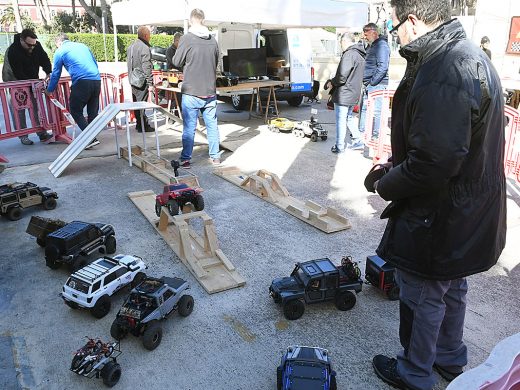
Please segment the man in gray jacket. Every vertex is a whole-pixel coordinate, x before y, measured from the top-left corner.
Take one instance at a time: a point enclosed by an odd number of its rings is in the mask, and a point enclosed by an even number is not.
[[[183,95],[182,100],[183,132],[182,138],[183,148],[181,154],[181,166],[189,168],[193,149],[195,132],[199,111],[201,112],[206,126],[210,160],[215,165],[220,164],[219,139],[216,110],[217,105],[216,92],[216,70],[219,54],[218,46],[215,38],[211,36],[208,29],[203,24],[205,18],[203,10],[193,9],[190,15],[190,28],[188,33],[182,37],[172,62],[174,67],[178,69],[182,68],[184,77],[181,89]]]
[[[344,33],[341,37],[341,45],[343,53],[334,78],[328,81],[325,86],[325,90],[333,86],[331,93],[336,115],[336,144],[330,149],[334,153],[342,153],[345,149],[345,141],[347,126],[352,136],[352,142],[349,149],[358,149],[363,148],[363,142],[355,119],[353,113],[353,108],[360,100],[364,68],[365,64],[365,51],[362,43],[356,43],[356,36],[352,33]]]
[[[132,89],[132,97],[134,102],[143,101],[147,101],[150,93],[153,93],[153,79],[152,72],[151,51],[149,42],[151,34],[149,28],[145,26],[140,26],[138,29],[138,39],[131,44],[127,50],[127,58],[128,76]],[[136,130],[139,132],[143,132],[141,116],[142,114],[144,121],[144,132],[153,132],[154,130],[148,123],[144,114],[144,110],[136,110],[134,112],[136,119]],[[132,85],[132,79],[131,74],[134,69],[138,69],[142,70],[145,79],[143,85]]]

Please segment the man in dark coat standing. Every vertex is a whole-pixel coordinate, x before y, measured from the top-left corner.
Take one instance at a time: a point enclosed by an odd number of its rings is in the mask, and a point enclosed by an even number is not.
[[[48,79],[52,71],[50,59],[40,43],[37,40],[37,36],[32,29],[24,29],[21,33],[15,34],[13,43],[8,48],[6,52],[2,72],[3,82],[10,81],[39,79],[39,68],[41,67],[46,74]],[[26,118],[26,114],[25,110],[18,110],[18,115],[21,129],[27,128]],[[37,132],[41,142],[49,140],[52,136],[45,131]],[[31,146],[34,142],[30,140],[27,135],[19,137],[22,144]],[[30,98],[35,111],[35,117],[38,118],[38,108],[36,100],[31,93]],[[32,124],[33,128],[37,124]]]
[[[131,44],[127,50],[127,65],[129,80],[131,80],[131,74],[134,69],[141,69],[145,79],[143,85],[131,85],[132,89],[132,97],[134,102],[147,101],[150,93],[153,93],[153,81],[151,55],[150,42],[151,33],[149,28],[145,26],[140,26],[137,31],[138,39]],[[143,109],[134,111],[136,119],[136,128],[137,132],[151,132],[155,131],[148,123]],[[144,130],[142,125],[144,121]]]
[[[374,357],[373,366],[377,375],[386,382],[400,389],[431,389],[436,381],[433,368],[448,381],[460,374],[467,363],[467,349],[463,341],[463,334],[467,287],[466,276],[486,271],[496,263],[505,245],[506,233],[506,196],[504,168],[504,135],[505,121],[502,91],[499,76],[485,53],[467,39],[461,23],[456,19],[451,20],[451,8],[447,0],[392,0],[394,33],[398,34],[402,48],[400,53],[407,61],[407,70],[393,98],[391,139],[394,167],[373,185],[381,197],[391,202],[381,217],[390,219],[376,253],[397,268],[396,279],[400,289],[400,340],[404,350],[395,359],[380,355]]]
[[[325,86],[327,90],[332,84],[333,88],[331,92],[336,114],[336,144],[330,149],[334,153],[342,153],[345,149],[345,141],[347,126],[352,136],[352,142],[349,147],[353,149],[363,148],[363,144],[356,120],[353,113],[354,106],[359,103],[361,92],[365,59],[365,49],[361,43],[356,43],[356,38],[354,34],[347,32],[342,35],[340,40],[343,53],[334,78],[328,81]]]

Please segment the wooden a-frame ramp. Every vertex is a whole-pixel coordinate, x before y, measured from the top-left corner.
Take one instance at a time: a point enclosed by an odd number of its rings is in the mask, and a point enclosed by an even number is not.
[[[214,173],[224,179],[257,196],[276,206],[307,223],[327,233],[337,232],[342,230],[349,229],[351,225],[346,217],[339,214],[337,210],[331,207],[325,208],[318,204],[309,200],[303,201],[291,196],[277,175],[262,169],[255,174],[249,175],[244,174],[237,167],[226,167],[216,169]]]
[[[191,212],[171,217],[163,207],[160,219],[155,212],[155,193],[152,191],[131,192],[127,195],[177,255],[208,293],[215,293],[245,285],[245,280],[238,272],[219,247],[213,221],[205,211]],[[201,236],[190,226],[189,221],[200,217],[203,222],[203,235]]]

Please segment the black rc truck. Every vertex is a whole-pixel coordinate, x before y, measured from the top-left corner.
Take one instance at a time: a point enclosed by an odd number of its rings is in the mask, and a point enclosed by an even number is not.
[[[356,293],[361,292],[363,283],[360,277],[361,275],[358,265],[349,257],[343,257],[341,266],[337,266],[328,258],[318,259],[296,264],[291,276],[274,279],[269,289],[270,294],[274,302],[282,305],[284,316],[289,320],[296,320],[304,314],[305,303],[314,303],[333,300],[338,309],[344,311],[352,309],[356,302]]]

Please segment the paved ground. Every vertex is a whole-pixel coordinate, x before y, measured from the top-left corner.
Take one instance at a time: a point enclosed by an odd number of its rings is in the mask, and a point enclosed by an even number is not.
[[[96,320],[86,312],[69,310],[58,295],[68,275],[67,269],[53,271],[45,266],[43,251],[25,231],[31,215],[112,223],[115,227],[119,253],[140,255],[148,263],[151,276],[174,275],[189,280],[196,310],[187,319],[175,315],[165,323],[162,343],[153,353],[144,349],[140,340],[130,337],[122,342],[123,354],[119,360],[124,371],[118,388],[159,388],[203,390],[275,389],[275,368],[285,347],[294,344],[315,345],[329,349],[337,372],[339,389],[387,389],[372,373],[371,358],[378,353],[396,354],[398,350],[398,302],[390,302],[372,287],[365,285],[352,311],[338,312],[332,303],[308,306],[301,320],[287,322],[267,293],[272,278],[289,274],[295,262],[327,256],[338,262],[344,254],[352,255],[364,267],[365,256],[373,254],[386,223],[378,218],[386,202],[364,190],[362,179],[372,164],[358,152],[347,152],[339,156],[329,153],[334,141],[332,124],[324,125],[331,131],[329,141],[314,143],[288,135],[270,133],[257,119],[237,122],[228,105],[220,105],[221,130],[240,147],[232,154],[224,152],[225,163],[249,170],[265,168],[278,174],[293,196],[339,208],[351,221],[353,229],[327,235],[214,175],[207,159],[207,149],[202,138],[193,158],[193,169],[205,190],[206,210],[214,219],[221,248],[247,281],[245,287],[211,295],[207,294],[127,197],[128,192],[146,190],[161,191],[160,182],[115,157],[113,130],[101,134],[102,147],[82,154],[57,180],[46,169],[65,145],[20,145],[18,140],[2,141],[1,150],[12,162],[0,177],[1,182],[30,181],[53,188],[59,195],[58,206],[53,212],[34,208],[26,211],[20,222],[0,221],[0,388],[69,389],[93,389],[102,387],[101,380],[87,380],[68,371],[73,352],[82,345],[86,335],[108,339],[110,325],[126,293],[121,293],[114,299],[112,311],[103,319]],[[508,245],[497,266],[488,272],[469,278],[470,287],[465,335],[469,350],[470,367],[480,364],[499,340],[520,331],[518,244],[520,225],[520,188],[508,185],[510,195],[508,201],[509,222]],[[178,157],[179,133],[163,126],[161,132],[162,149],[172,157]],[[303,119],[309,116],[310,106],[293,109],[282,103],[283,115]],[[314,106],[320,109],[319,118],[323,123],[333,123],[333,116],[322,104]],[[441,380],[435,389],[443,389],[447,384]]]

